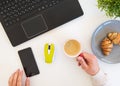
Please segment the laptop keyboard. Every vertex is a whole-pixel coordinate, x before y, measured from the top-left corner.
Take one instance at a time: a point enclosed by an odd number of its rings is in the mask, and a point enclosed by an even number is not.
[[[0,16],[2,17],[3,21],[4,22],[6,27],[7,27],[20,21],[27,17],[31,16],[31,15],[40,11],[42,11],[49,8],[54,6],[60,3],[62,0],[0,0]]]

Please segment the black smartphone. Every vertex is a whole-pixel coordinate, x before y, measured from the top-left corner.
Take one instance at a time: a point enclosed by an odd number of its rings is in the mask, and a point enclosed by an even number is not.
[[[22,63],[23,67],[27,77],[30,77],[36,75],[40,73],[37,65],[33,54],[31,48],[28,48],[18,51],[18,53],[20,57],[20,59]]]

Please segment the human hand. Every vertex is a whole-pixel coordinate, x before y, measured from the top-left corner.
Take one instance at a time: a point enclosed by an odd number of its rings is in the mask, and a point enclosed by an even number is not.
[[[83,54],[82,52],[78,58],[77,56],[78,65],[82,67],[82,69],[86,71],[88,74],[92,75],[92,76],[97,74],[98,73],[100,69],[98,64],[96,56],[85,52],[83,52]]]
[[[13,73],[9,79],[9,86],[22,86],[22,81],[23,71],[20,71],[19,69],[14,73]],[[26,78],[25,85],[26,86],[30,86],[30,82],[29,78]]]

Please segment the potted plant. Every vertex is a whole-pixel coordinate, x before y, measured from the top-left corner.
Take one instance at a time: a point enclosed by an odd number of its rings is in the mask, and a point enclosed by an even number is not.
[[[116,18],[119,17],[120,17],[120,0],[97,0],[98,4],[98,8],[102,10],[103,11],[105,11],[107,16]]]

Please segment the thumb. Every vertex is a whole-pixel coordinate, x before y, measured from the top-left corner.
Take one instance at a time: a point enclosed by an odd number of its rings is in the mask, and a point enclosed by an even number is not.
[[[82,69],[86,70],[88,67],[88,66],[84,59],[82,57],[81,60],[79,62],[81,65]]]
[[[29,77],[27,77],[25,82],[25,86],[30,86],[30,81]]]

